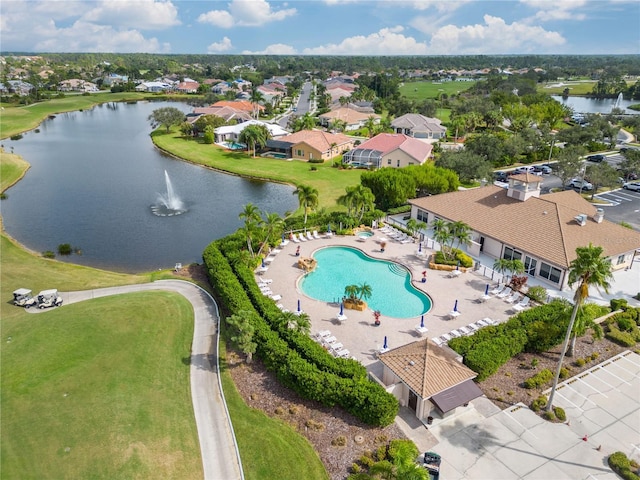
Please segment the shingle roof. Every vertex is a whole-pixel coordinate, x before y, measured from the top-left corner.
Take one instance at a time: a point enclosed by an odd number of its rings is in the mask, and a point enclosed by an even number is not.
[[[412,390],[421,397],[425,399],[470,379],[475,378],[477,374],[461,363],[457,361],[454,353],[437,346],[430,339],[424,339],[394,349],[379,355],[381,362],[389,368]]]
[[[433,147],[428,143],[416,139],[403,134],[395,134],[381,133],[359,145],[357,149],[368,149],[380,151],[385,155],[397,149],[401,150],[422,163],[430,154]]]
[[[347,144],[352,144],[353,139],[343,134],[334,134],[319,130],[301,130],[301,131],[279,138],[279,140],[291,143],[293,145],[304,142],[322,153],[330,150],[332,144],[335,143],[337,147]]]
[[[329,120],[337,119],[342,120],[350,124],[356,123],[368,120],[369,117],[374,117],[375,119],[379,119],[380,115],[373,113],[366,113],[360,112],[354,109],[346,107],[341,107],[330,111],[319,116],[319,118],[323,118]]]
[[[592,243],[603,248],[605,256],[609,257],[628,252],[640,247],[640,233],[605,220],[601,223],[594,222],[593,217],[597,209],[574,191],[565,191],[532,198],[522,201],[508,197],[505,189],[491,185],[474,189],[453,192],[410,200],[409,203],[445,219],[453,221],[461,221],[469,225],[471,229],[563,268],[568,268],[570,262],[576,257],[575,248]],[[585,214],[589,217],[585,225],[581,227],[575,220],[575,216]]]
[[[396,118],[391,122],[391,126],[395,128],[411,129],[413,131],[442,132],[446,131],[446,128],[442,126],[439,119],[428,117],[419,114],[409,113]]]

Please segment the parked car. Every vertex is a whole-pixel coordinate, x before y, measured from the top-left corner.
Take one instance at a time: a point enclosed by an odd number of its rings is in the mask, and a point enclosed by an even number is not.
[[[586,157],[586,160],[589,161],[597,163],[600,163],[604,161],[605,160],[605,156],[601,154],[596,154],[594,155],[590,155]]]
[[[425,452],[423,456],[423,466],[428,470],[430,480],[438,480],[440,471],[441,460],[441,456],[434,452]]]
[[[535,173],[534,168],[535,167],[528,165],[530,166],[520,166],[515,168],[514,170],[515,174],[521,174],[528,173],[533,174]]]
[[[495,172],[494,177],[495,181],[504,182],[508,182],[508,175],[506,172],[502,171],[497,171],[499,172]]]
[[[622,153],[624,153],[628,151],[635,150],[640,150],[640,148],[631,146],[626,146],[622,147],[618,150]]]
[[[534,172],[536,173],[547,174],[551,174],[552,172],[552,170],[550,166],[546,165],[536,165],[538,166],[534,166]]]
[[[21,288],[14,291],[13,294],[14,299],[13,302],[15,306],[21,306],[26,308],[32,306],[36,305],[36,300],[32,296],[32,291],[25,288]]]
[[[58,293],[57,289],[48,289],[40,292],[37,297],[38,305],[40,309],[58,306],[62,305],[63,301],[62,297]]]
[[[628,182],[623,184],[623,188],[627,190],[636,191],[640,191],[640,182]]]
[[[577,179],[572,179],[569,183],[569,187],[576,189],[578,189],[584,191],[589,191],[593,189],[593,185],[587,181],[585,180],[579,179],[575,178]]]

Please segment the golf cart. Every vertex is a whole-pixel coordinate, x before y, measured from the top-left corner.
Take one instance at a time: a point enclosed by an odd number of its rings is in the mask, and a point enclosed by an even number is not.
[[[15,306],[21,306],[26,308],[32,306],[36,305],[36,299],[33,298],[31,290],[25,288],[21,288],[14,291],[13,294],[14,299],[13,302]]]
[[[438,480],[439,476],[441,460],[441,456],[434,452],[425,452],[424,455],[423,465],[428,471],[430,480]]]
[[[41,309],[56,306],[62,305],[63,301],[62,297],[58,295],[58,291],[55,289],[51,289],[49,290],[45,290],[40,292],[37,297],[38,303],[38,307]]]

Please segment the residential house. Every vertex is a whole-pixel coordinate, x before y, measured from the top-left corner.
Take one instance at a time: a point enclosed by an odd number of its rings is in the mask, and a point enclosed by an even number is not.
[[[271,151],[286,154],[288,158],[292,158],[306,160],[328,160],[341,153],[354,147],[354,139],[342,134],[334,134],[319,130],[303,130],[298,132],[281,137],[276,140],[268,140],[266,147]]]
[[[165,82],[159,82],[154,81],[150,82],[143,82],[136,86],[135,90],[139,92],[145,92],[156,93],[165,92],[172,89],[172,84]]]
[[[102,79],[102,85],[106,87],[110,87],[114,85],[126,83],[129,81],[129,77],[125,75],[120,75],[116,73],[112,73],[105,75]]]
[[[188,116],[190,120],[188,121],[195,121],[202,115],[215,115],[224,119],[226,123],[242,123],[252,119],[250,113],[227,106],[221,106],[217,107],[198,107],[194,108],[193,112]]]
[[[380,115],[374,113],[362,112],[357,109],[346,107],[339,107],[318,116],[320,125],[327,127],[330,127],[334,120],[340,120],[346,123],[345,131],[352,131],[364,127],[369,118],[372,117],[377,125],[380,121]]]
[[[431,225],[437,219],[465,222],[471,229],[471,243],[466,248],[467,252],[477,260],[482,255],[495,259],[518,259],[523,262],[526,274],[557,289],[567,287],[570,262],[576,258],[576,248],[586,246],[590,243],[604,248],[604,255],[610,259],[614,271],[631,267],[635,253],[640,247],[640,233],[604,219],[604,211],[591,204],[574,191],[563,191],[540,196],[540,177],[528,174],[510,176],[508,189],[493,185],[409,200],[411,207],[411,217]]]
[[[277,124],[267,123],[257,120],[251,120],[234,125],[227,125],[219,127],[214,130],[215,139],[215,143],[237,142],[241,132],[248,126],[253,125],[264,125],[269,131],[273,139],[274,138],[278,138],[287,135],[287,131],[283,129]]]
[[[174,87],[175,91],[182,93],[192,94],[197,93],[200,85],[198,81],[188,81],[184,81],[179,83]]]
[[[379,354],[379,359],[383,366],[382,378],[378,379],[388,391],[397,398],[401,406],[405,406],[415,412],[416,416],[424,421],[434,416],[443,417],[450,416],[465,408],[470,401],[484,395],[474,381],[477,374],[459,361],[456,353],[449,349],[439,347],[427,338]]]
[[[58,83],[58,90],[64,92],[72,91],[79,92],[98,92],[99,90],[96,84],[91,82],[80,79],[68,79]]]
[[[256,105],[249,101],[245,100],[232,101],[226,100],[223,100],[216,102],[210,106],[214,108],[219,107],[228,107],[251,114],[256,110],[263,111],[265,106],[260,105]]]
[[[403,134],[394,134],[382,133],[368,140],[361,144],[356,148],[348,152],[343,155],[343,164],[346,164],[358,167],[373,168],[389,167],[400,168],[410,165],[421,165],[432,155],[432,145],[428,143]]]
[[[396,133],[400,133],[418,138],[438,140],[446,137],[446,128],[442,126],[439,119],[428,117],[419,114],[409,113],[396,118],[391,122],[391,126]]]
[[[277,105],[284,97],[287,88],[278,83],[272,83],[268,85],[261,85],[256,88],[257,91],[261,93],[264,99],[264,102],[273,105]],[[281,89],[284,88],[284,91]]]
[[[290,76],[272,76],[271,78],[267,79],[264,80],[264,85],[268,85],[274,83],[278,83],[282,85],[285,85],[293,80],[294,77]]]

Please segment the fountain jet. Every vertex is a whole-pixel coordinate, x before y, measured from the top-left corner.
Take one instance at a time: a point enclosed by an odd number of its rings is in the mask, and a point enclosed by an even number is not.
[[[158,194],[157,203],[151,206],[151,212],[158,216],[170,216],[179,215],[187,211],[182,201],[175,192],[168,173],[165,169],[164,174],[165,174],[166,194]]]

